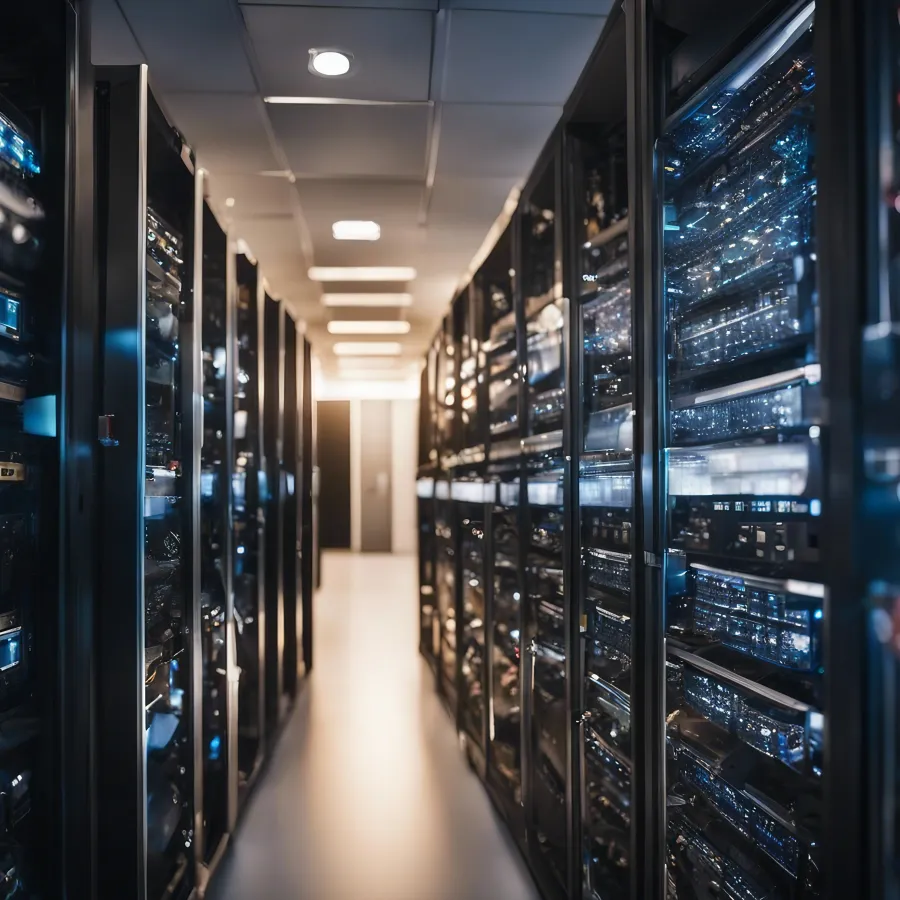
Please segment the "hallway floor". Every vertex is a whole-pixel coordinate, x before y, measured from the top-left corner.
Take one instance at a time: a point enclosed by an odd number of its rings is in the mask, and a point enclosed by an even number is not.
[[[433,689],[432,675],[418,653],[417,564],[414,556],[325,554],[321,592],[316,597],[315,668],[244,816],[231,851],[213,883],[212,900],[514,900],[537,900],[538,896],[523,861],[480,784],[459,749],[453,724]]]

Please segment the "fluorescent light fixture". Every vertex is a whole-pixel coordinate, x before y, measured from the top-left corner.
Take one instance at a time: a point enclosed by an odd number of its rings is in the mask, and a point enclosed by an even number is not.
[[[273,95],[263,97],[265,103],[280,105],[327,105],[350,106],[393,106],[433,108],[434,100],[376,100],[353,98],[344,98],[313,96],[281,95]]]
[[[339,356],[399,356],[402,352],[402,345],[398,342],[336,342],[333,347],[333,352]]]
[[[380,239],[381,229],[377,222],[362,220],[342,220],[333,223],[332,233],[335,240],[359,241],[376,241]]]
[[[308,271],[308,276],[312,281],[329,282],[348,282],[352,281],[369,282],[405,282],[415,279],[416,271],[413,267],[391,266],[377,266],[373,267],[355,266],[346,267],[311,267]]]
[[[408,307],[412,305],[412,296],[407,293],[324,293],[322,297],[322,304],[327,307]]]
[[[335,320],[328,323],[327,327],[328,333],[343,335],[366,334],[389,334],[394,335],[409,334],[411,326],[408,321],[359,321]]]
[[[337,77],[348,74],[351,67],[351,56],[345,52],[333,49],[309,49],[310,59],[309,67],[311,72],[324,77]]]

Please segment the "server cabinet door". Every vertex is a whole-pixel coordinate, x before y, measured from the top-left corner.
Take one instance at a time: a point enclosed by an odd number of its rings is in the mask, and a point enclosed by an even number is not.
[[[632,785],[633,777],[632,712],[633,606],[635,602],[633,554],[633,505],[632,298],[630,282],[624,133],[618,132],[573,143],[577,263],[575,284],[579,286],[576,321],[581,383],[575,435],[579,455],[578,516],[581,572],[577,573],[584,666],[578,736],[583,886],[585,897],[622,900],[632,897]]]
[[[667,808],[669,895],[692,898],[713,890],[756,896],[822,896],[823,662],[821,636],[825,608],[820,539],[822,509],[820,375],[816,306],[816,146],[813,123],[816,77],[813,55],[813,5],[792,10],[670,122],[659,150],[663,181],[663,267],[668,329],[668,553],[666,562]]]
[[[233,632],[228,627],[232,613],[231,531],[230,510],[232,451],[233,358],[229,359],[228,344],[232,338],[227,275],[229,271],[227,237],[208,206],[202,202],[202,279],[201,326],[203,413],[200,488],[200,535],[202,711],[199,723],[198,757],[202,772],[202,844],[203,862],[212,863],[230,827],[229,806],[231,750],[228,667]]]
[[[85,675],[91,659],[90,612],[93,599],[92,508],[79,507],[79,497],[91,498],[92,435],[83,427],[95,428],[91,367],[77,373],[85,380],[74,385],[72,359],[82,361],[94,351],[91,318],[96,315],[90,240],[93,226],[90,170],[91,130],[85,108],[94,102],[77,61],[86,46],[79,3],[39,2],[5,8],[0,43],[3,95],[0,99],[0,452],[0,776],[0,894],[51,899],[82,888],[91,875],[89,766],[90,696]],[[65,450],[73,441],[86,450],[76,459]],[[63,796],[71,804],[69,816],[62,816]],[[73,388],[87,386],[86,396]]]
[[[494,486],[477,479],[452,484],[452,489],[459,499],[455,503],[459,538],[459,566],[457,572],[459,595],[458,647],[460,676],[459,681],[459,729],[465,739],[476,768],[484,775],[486,743],[485,633],[486,607],[485,533],[486,491]]]
[[[283,579],[284,506],[285,486],[284,453],[284,376],[285,356],[284,333],[285,329],[283,305],[266,294],[264,301],[264,350],[263,354],[264,370],[263,434],[267,484],[265,566],[265,616],[266,730],[270,735],[276,730],[285,710],[283,659],[284,649],[284,602]]]
[[[496,499],[489,517],[491,557],[489,575],[492,580],[492,614],[488,623],[491,633],[487,678],[490,686],[488,778],[502,798],[504,809],[515,834],[522,828],[522,687],[520,674],[522,653],[522,609],[521,546],[519,520],[520,479],[517,461],[496,484]]]
[[[194,175],[185,164],[187,152],[148,92],[146,66],[104,72],[98,80],[98,149],[102,216],[103,408],[112,418],[102,467],[100,633],[106,652],[100,665],[99,834],[102,845],[131,843],[135,850],[108,861],[102,876],[108,890],[127,897],[188,897],[194,878],[194,741],[195,667],[199,665],[199,383],[198,308],[193,299],[195,198]]]
[[[285,311],[284,421],[284,502],[283,573],[283,614],[284,618],[283,689],[288,701],[292,700],[297,690],[299,653],[298,636],[298,623],[302,617],[299,602],[300,577],[299,568],[300,514],[298,493],[300,481],[300,422],[297,344],[298,338],[296,322]]]
[[[232,475],[235,662],[238,676],[237,753],[239,793],[242,802],[260,766],[265,750],[265,684],[264,671],[265,645],[263,597],[264,585],[264,462],[262,450],[262,374],[261,285],[258,267],[245,256],[239,254],[235,261],[237,285],[234,318],[235,394],[233,423],[234,435],[234,469]]]
[[[435,484],[436,499],[435,507],[436,569],[437,616],[435,620],[434,647],[438,662],[438,689],[456,716],[457,707],[457,641],[456,566],[457,548],[453,504],[450,498],[450,483],[442,479]]]

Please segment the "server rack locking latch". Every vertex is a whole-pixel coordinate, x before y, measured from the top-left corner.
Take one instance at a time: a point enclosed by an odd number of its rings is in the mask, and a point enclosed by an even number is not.
[[[119,445],[119,441],[115,436],[115,416],[111,414],[106,414],[98,416],[98,440],[101,445],[108,447],[114,447]]]

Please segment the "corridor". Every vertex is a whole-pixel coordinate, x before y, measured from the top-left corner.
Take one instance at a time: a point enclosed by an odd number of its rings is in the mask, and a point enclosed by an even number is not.
[[[434,690],[430,672],[418,654],[416,559],[410,556],[330,554],[324,555],[322,589],[316,597],[316,666],[239,827],[233,849],[216,877],[210,896],[215,900],[537,900],[538,896],[522,859],[506,833],[485,792],[459,750],[453,725]]]

